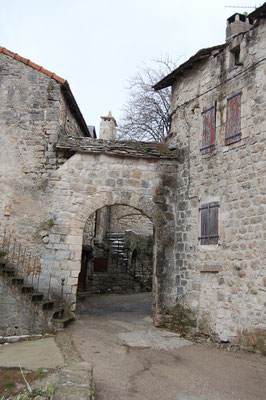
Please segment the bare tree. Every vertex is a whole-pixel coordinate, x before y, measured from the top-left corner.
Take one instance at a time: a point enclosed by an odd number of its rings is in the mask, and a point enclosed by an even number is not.
[[[170,108],[170,104],[171,88],[166,88],[159,91],[154,91],[153,86],[166,75],[176,68],[176,62],[173,62],[168,56],[163,59],[155,60],[152,67],[145,64],[136,75],[129,79],[128,84],[129,95],[126,103],[122,109],[122,117],[118,124],[119,140],[148,141],[162,142],[169,132],[169,125],[168,116]]]

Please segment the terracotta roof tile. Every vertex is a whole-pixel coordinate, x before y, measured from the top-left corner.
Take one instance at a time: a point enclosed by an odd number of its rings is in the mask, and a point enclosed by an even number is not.
[[[20,56],[17,54],[12,52],[5,48],[0,46],[0,53],[6,54],[7,55],[15,59],[16,60],[21,62],[31,67],[48,76],[60,83],[64,85],[67,81],[54,73],[31,61],[30,60]]]
[[[23,63],[28,66],[48,76],[56,81],[62,85],[61,87],[63,92],[67,97],[69,106],[72,110],[75,116],[79,123],[81,129],[85,137],[90,137],[90,133],[87,126],[82,114],[74,97],[67,81],[54,73],[33,62],[28,59],[22,57],[17,54],[12,52],[5,48],[0,46],[0,52],[6,55],[11,57],[16,60]]]

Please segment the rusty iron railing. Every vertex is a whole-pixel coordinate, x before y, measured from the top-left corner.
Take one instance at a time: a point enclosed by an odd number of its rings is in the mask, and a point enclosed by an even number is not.
[[[12,233],[4,229],[0,235],[0,274],[5,277],[6,281],[10,284],[20,285],[22,293],[29,293],[34,298],[35,302],[39,300],[46,301],[52,300],[57,302],[61,306],[67,303],[67,295],[64,291],[64,286],[61,282],[65,280],[52,275],[51,271],[41,265],[41,256],[29,250],[20,243]]]

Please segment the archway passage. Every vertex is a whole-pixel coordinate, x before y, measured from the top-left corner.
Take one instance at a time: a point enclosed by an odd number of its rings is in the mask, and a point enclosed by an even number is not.
[[[78,293],[120,293],[143,292],[152,291],[153,271],[153,225],[151,220],[135,208],[123,205],[116,204],[99,209],[88,218],[85,225],[83,236],[81,267],[78,282]]]
[[[51,195],[50,214],[53,219],[53,230],[55,234],[51,236],[49,244],[49,255],[43,261],[52,272],[55,277],[65,276],[65,289],[71,309],[75,311],[76,303],[76,297],[80,273],[86,275],[86,266],[90,263],[92,250],[90,246],[84,248],[83,243],[84,230],[89,216],[94,215],[96,211],[105,207],[117,205],[131,207],[150,220],[154,226],[153,255],[153,310],[155,323],[159,325],[165,308],[171,306],[176,303],[177,289],[176,284],[174,239],[175,231],[175,212],[172,201],[177,192],[176,183],[177,165],[169,160],[160,160],[160,166],[157,159],[129,158],[102,154],[76,153],[54,173],[54,178],[49,182]],[[86,286],[80,282],[79,289],[86,290]],[[99,268],[104,268],[103,262]]]

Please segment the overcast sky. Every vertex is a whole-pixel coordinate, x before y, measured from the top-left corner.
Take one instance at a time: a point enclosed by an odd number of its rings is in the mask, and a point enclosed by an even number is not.
[[[144,63],[149,64],[155,59],[167,54],[173,59],[179,59],[180,64],[202,48],[224,43],[225,37],[226,18],[237,12],[252,12],[255,8],[228,8],[224,6],[260,6],[264,2],[259,0],[61,0],[0,0],[0,45],[45,67],[68,81],[87,124],[96,126],[97,133],[101,115],[107,115],[110,109],[117,120],[121,114],[121,108],[126,99],[127,93],[126,89],[127,79],[136,73],[138,68]]]

